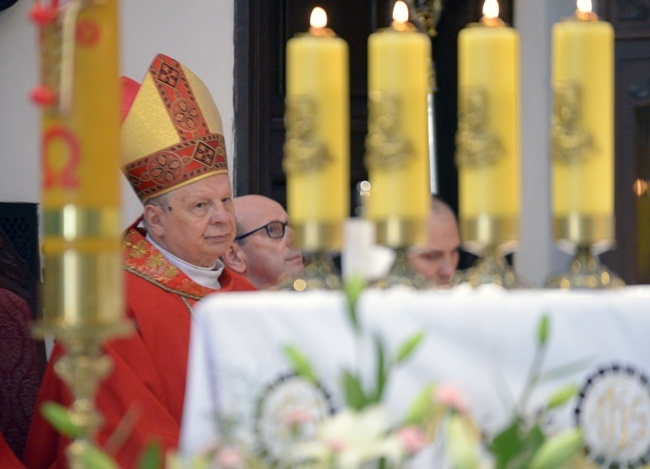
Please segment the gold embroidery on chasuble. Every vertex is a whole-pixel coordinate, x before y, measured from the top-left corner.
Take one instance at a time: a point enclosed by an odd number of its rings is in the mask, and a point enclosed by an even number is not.
[[[164,290],[176,293],[182,296],[198,300],[215,290],[204,287],[194,282],[175,266],[170,263],[164,256],[135,229],[131,229],[127,233],[123,242],[123,268],[143,279],[155,284]]]

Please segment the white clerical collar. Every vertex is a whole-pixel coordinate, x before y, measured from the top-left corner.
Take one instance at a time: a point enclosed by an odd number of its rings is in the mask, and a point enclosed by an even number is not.
[[[205,287],[217,290],[221,288],[219,280],[224,268],[223,263],[217,258],[212,266],[206,267],[195,266],[177,257],[160,246],[147,234],[146,239],[163,254],[166,259],[184,273],[192,280],[196,283]]]

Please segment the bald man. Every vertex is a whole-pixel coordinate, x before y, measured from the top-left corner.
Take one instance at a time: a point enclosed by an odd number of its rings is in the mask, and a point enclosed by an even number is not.
[[[458,225],[455,215],[449,206],[442,200],[434,196],[427,224],[428,230],[428,241],[425,246],[414,248],[409,254],[409,259],[413,267],[417,272],[440,285],[449,285],[452,277],[458,266],[460,241]]]
[[[236,215],[236,225],[237,235],[234,242],[222,257],[224,264],[229,268],[242,276],[258,289],[265,289],[277,286],[282,280],[300,276],[304,271],[303,259],[300,251],[293,247],[293,230],[288,224],[288,215],[280,204],[269,198],[258,195],[247,195],[233,199]]]

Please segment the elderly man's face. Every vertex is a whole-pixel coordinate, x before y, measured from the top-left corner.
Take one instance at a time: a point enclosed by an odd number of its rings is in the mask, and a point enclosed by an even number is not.
[[[145,206],[145,217],[148,211],[155,218],[147,218],[148,228],[158,243],[172,254],[189,263],[198,266],[211,266],[228,248],[233,241],[236,234],[232,190],[227,174],[217,174],[172,191],[161,206]]]

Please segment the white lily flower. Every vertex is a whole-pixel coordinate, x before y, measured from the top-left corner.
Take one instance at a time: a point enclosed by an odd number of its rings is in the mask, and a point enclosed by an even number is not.
[[[355,411],[347,409],[321,423],[317,429],[314,441],[307,442],[297,445],[294,452],[294,459],[321,461],[332,459],[336,461],[335,467],[339,469],[357,469],[365,462],[374,461],[384,458],[389,462],[396,465],[401,461],[405,454],[405,449],[401,440],[395,435],[389,433],[390,427],[390,419],[387,410],[381,406],[372,406],[360,411]]]

